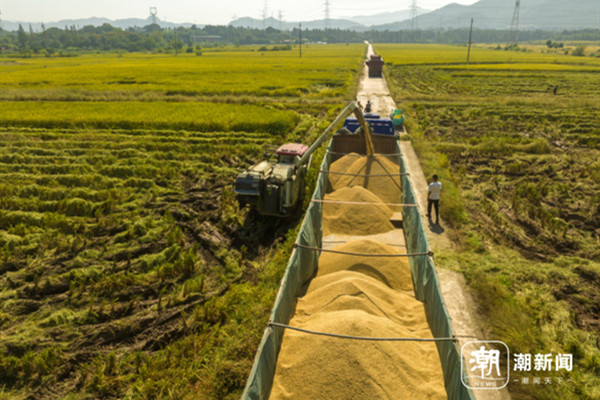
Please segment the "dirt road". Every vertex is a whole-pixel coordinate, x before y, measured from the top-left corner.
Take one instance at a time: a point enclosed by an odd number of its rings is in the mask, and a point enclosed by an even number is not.
[[[485,340],[483,328],[484,325],[477,315],[477,305],[466,284],[463,276],[456,272],[438,268],[437,270],[445,303],[451,318],[454,335],[467,337],[459,338],[458,345],[460,349],[465,343],[472,340]],[[445,232],[444,223],[440,218],[439,224],[433,224],[425,217],[427,213],[427,196],[428,182],[423,172],[417,156],[409,140],[400,140],[400,145],[410,178],[416,193],[420,211],[429,241],[430,249],[434,252],[452,249],[452,243]],[[390,94],[385,78],[369,78],[367,69],[365,65],[359,84],[357,100],[364,106],[370,99],[374,112],[386,117],[397,106]],[[477,400],[511,400],[507,389],[501,390],[473,390]],[[367,58],[373,53],[372,45],[368,44]],[[405,136],[410,133],[403,131],[400,136]]]
[[[366,66],[362,73],[357,96],[357,100],[364,106],[371,100],[373,112],[385,117],[390,114],[391,110],[395,109],[396,105],[389,91],[385,78],[369,78]],[[427,190],[428,184],[420,166],[419,162],[410,142],[403,140],[400,144],[416,193],[420,205],[419,209],[423,218],[426,214],[427,204]],[[427,222],[425,225],[430,243],[430,248],[434,251],[451,247],[451,242],[444,233],[443,223],[440,219],[440,223],[434,225]],[[368,44],[367,58],[373,53],[372,45]],[[407,131],[402,131],[401,136],[407,135]]]

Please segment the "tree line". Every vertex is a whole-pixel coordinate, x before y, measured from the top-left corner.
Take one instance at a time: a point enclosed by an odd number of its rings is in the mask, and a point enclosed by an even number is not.
[[[28,30],[20,25],[16,32],[0,31],[0,47],[2,51],[27,54],[37,54],[74,53],[80,51],[127,51],[131,52],[150,51],[156,52],[167,51],[194,51],[201,46],[213,46],[223,44],[243,45],[252,44],[298,44],[299,32],[297,28],[289,31],[271,28],[261,29],[227,26],[181,27],[165,30],[155,23],[142,27],[122,29],[106,23],[101,26],[86,26],[78,29],[74,26],[66,26],[62,29],[55,27],[34,32],[30,25]],[[366,40],[376,43],[427,43],[458,44],[467,42],[469,29],[429,30],[390,30],[361,32],[338,29],[313,29],[302,31],[302,40],[313,42],[346,43],[357,43]],[[520,41],[597,40],[600,31],[591,29],[572,31],[521,31],[519,35]],[[480,29],[473,32],[473,43],[508,43],[512,41],[511,32],[503,30],[484,30]]]

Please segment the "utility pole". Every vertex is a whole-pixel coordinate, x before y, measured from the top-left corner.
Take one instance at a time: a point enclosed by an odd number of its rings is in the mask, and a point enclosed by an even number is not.
[[[472,40],[472,34],[473,22],[473,18],[471,18],[470,30],[469,35],[468,48],[467,59],[467,63],[469,63],[470,57],[470,51]]]
[[[326,0],[324,4],[325,6],[325,19],[324,23],[325,25],[325,29],[329,29],[330,27],[330,4],[329,0]]]
[[[299,23],[299,56],[301,59],[302,55],[302,36],[301,23]]]
[[[518,44],[519,26],[519,14],[520,0],[516,0],[515,8],[514,11],[511,23],[511,33],[515,32],[515,37],[514,44]]]

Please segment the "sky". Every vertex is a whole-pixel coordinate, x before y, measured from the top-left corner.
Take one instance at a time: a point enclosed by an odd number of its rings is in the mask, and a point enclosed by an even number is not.
[[[233,19],[243,17],[261,18],[266,7],[266,15],[279,19],[280,11],[283,21],[304,21],[324,18],[326,0],[155,0],[0,0],[1,20],[31,22],[53,22],[65,19],[79,19],[93,17],[105,17],[111,20],[129,18],[148,18],[150,7],[156,7],[158,16],[161,20],[178,23],[213,24],[227,24]],[[412,0],[329,0],[330,18],[340,18],[371,15],[389,11],[409,10]],[[478,0],[417,0],[417,7],[432,10],[451,3],[472,4]]]

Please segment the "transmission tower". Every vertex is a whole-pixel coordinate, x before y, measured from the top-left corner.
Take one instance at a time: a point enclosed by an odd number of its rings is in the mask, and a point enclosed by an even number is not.
[[[325,8],[324,10],[325,18],[325,22],[324,20],[325,25],[325,29],[329,29],[330,27],[330,4],[329,0],[326,0],[324,4]]]
[[[514,37],[514,43],[516,44],[518,43],[519,27],[519,14],[520,0],[516,0],[515,7],[512,19],[510,31],[511,33],[511,38]]]
[[[150,7],[150,13],[152,20],[152,24],[156,24],[157,14],[157,8],[155,7]]]
[[[262,28],[266,30],[267,7],[267,0],[264,1],[264,6],[262,12]]]
[[[282,21],[283,15],[281,10],[278,11],[279,26],[279,30],[282,30]]]
[[[413,0],[411,1],[410,12],[410,27],[413,31],[417,29],[418,28],[417,23],[417,9],[418,11],[417,4],[417,0]]]

